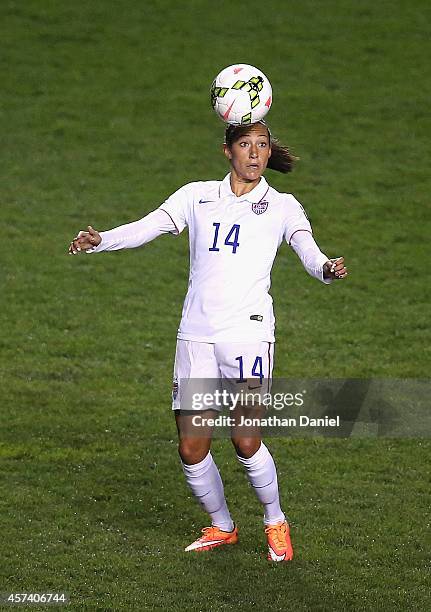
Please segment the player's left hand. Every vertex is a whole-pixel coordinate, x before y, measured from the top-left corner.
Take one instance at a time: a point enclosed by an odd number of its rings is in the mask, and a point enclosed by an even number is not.
[[[337,258],[333,258],[329,260],[324,264],[323,269],[323,277],[326,279],[341,279],[345,278],[348,274],[347,269],[344,264],[344,257],[339,257]]]

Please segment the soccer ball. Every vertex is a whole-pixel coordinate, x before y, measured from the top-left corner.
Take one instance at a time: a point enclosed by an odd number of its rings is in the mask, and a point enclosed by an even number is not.
[[[210,89],[212,107],[218,115],[224,122],[235,125],[250,124],[262,120],[269,110],[272,103],[272,88],[268,78],[258,69],[248,64],[236,64],[226,68],[219,73],[214,80]]]

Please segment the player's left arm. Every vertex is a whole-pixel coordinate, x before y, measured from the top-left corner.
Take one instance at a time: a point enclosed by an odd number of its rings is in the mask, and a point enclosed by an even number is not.
[[[347,276],[348,272],[345,266],[344,257],[339,257],[331,259],[322,253],[311,232],[305,229],[295,231],[290,238],[289,243],[300,259],[304,267],[310,275],[318,279],[327,284],[335,280],[341,280]]]

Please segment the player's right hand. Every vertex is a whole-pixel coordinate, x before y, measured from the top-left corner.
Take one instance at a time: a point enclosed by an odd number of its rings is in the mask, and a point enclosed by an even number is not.
[[[80,231],[74,239],[70,243],[68,251],[69,255],[74,255],[91,249],[97,246],[101,243],[101,237],[99,233],[90,226],[88,226],[88,231]]]

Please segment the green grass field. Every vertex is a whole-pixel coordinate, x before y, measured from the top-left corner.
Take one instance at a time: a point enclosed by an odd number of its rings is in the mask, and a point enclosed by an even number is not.
[[[430,43],[430,4],[422,0],[405,1],[247,2],[100,1],[4,0],[1,4],[1,243],[0,376],[1,389],[0,592],[67,590],[73,610],[238,610],[381,611],[430,609],[429,499],[430,441],[426,439],[271,439],[268,443],[277,461],[283,505],[291,521],[296,558],[289,566],[267,566],[260,508],[227,441],[215,440],[214,450],[234,518],[242,529],[240,545],[197,557],[181,552],[207,520],[185,486],[176,451],[176,432],[170,409],[171,375],[176,333],[188,275],[188,235],[162,237],[141,250],[71,258],[65,254],[72,236],[90,223],[100,230],[142,217],[186,181],[222,178],[227,170],[220,148],[224,129],[209,107],[208,92],[211,80],[222,67],[238,61],[258,65],[271,79],[275,93],[269,119],[273,132],[302,159],[288,178],[268,171],[267,178],[277,189],[293,192],[307,209],[320,247],[331,256],[344,255],[352,275],[345,281],[327,288],[309,277],[285,244],[274,265],[272,288],[277,324],[276,377],[428,378],[430,373],[428,240],[430,232]]]

